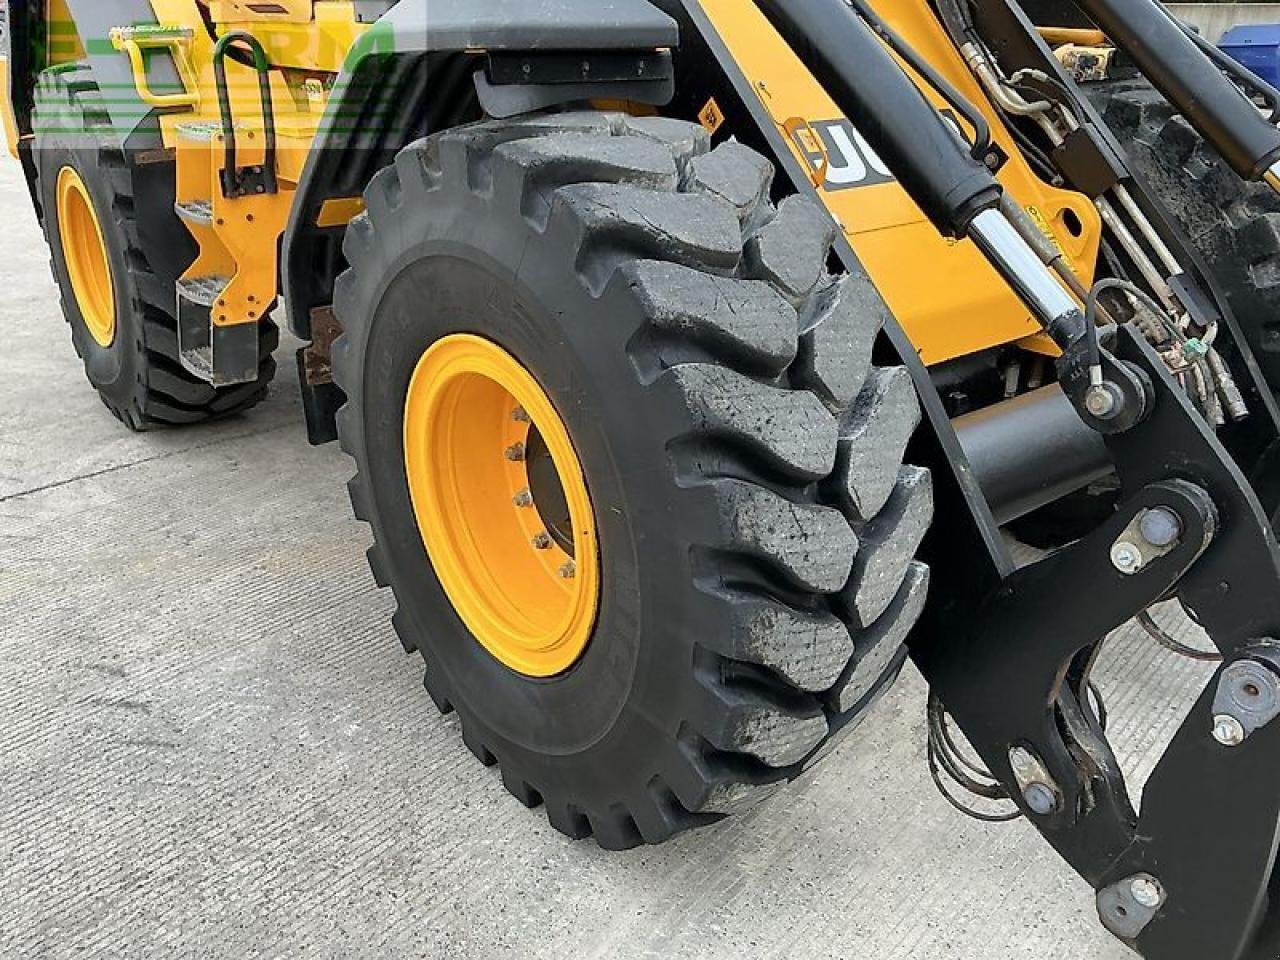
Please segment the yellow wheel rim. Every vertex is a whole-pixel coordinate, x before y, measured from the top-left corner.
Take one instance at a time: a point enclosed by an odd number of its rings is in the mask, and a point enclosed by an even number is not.
[[[418,526],[437,576],[461,620],[490,654],[510,668],[529,677],[550,677],[568,670],[584,652],[596,622],[599,594],[599,552],[593,513],[582,469],[564,423],[533,376],[505,350],[485,338],[458,334],[438,340],[420,359],[408,389],[404,421],[404,444],[408,482]]]
[[[115,298],[109,261],[102,228],[85,184],[77,171],[67,165],[60,171],[57,183],[57,207],[58,227],[64,259],[80,314],[90,334],[100,346],[109,347],[115,339],[116,323]]]

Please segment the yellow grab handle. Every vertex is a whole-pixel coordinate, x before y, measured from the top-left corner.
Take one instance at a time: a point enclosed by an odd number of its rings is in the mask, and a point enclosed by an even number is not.
[[[199,103],[198,81],[187,55],[194,33],[191,29],[157,26],[115,27],[109,32],[112,44],[117,51],[125,52],[129,56],[135,87],[139,96],[148,105],[158,107],[193,107]],[[150,89],[143,49],[169,49],[185,91],[179,93],[158,94]]]

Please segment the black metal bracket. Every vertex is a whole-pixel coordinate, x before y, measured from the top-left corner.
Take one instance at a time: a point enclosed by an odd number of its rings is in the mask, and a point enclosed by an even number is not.
[[[1275,870],[1280,838],[1280,719],[1263,723],[1269,696],[1280,700],[1280,546],[1253,489],[1142,337],[1129,325],[1117,330],[1112,347],[1118,361],[1151,381],[1151,403],[1146,419],[1106,438],[1123,485],[1124,499],[1115,516],[1089,536],[1006,578],[987,596],[975,600],[954,634],[915,637],[911,654],[983,761],[1045,838],[1098,892],[1102,922],[1149,960],[1275,960],[1280,950],[1280,877]],[[1165,596],[1177,596],[1222,652],[1225,661],[1146,784],[1141,814],[1135,810],[1118,763],[1085,693],[1099,643],[1107,633]]]
[[[494,51],[488,54],[486,62],[486,76],[494,86],[531,84],[539,85],[668,81],[674,79],[674,64],[670,50],[636,51]]]
[[[220,175],[223,196],[230,199],[253,195],[274,194],[279,191],[276,166],[277,150],[277,136],[270,82],[270,62],[260,41],[249,32],[233,31],[221,36],[214,47],[213,62],[225,152],[223,168]],[[235,124],[226,76],[226,57],[235,46],[248,47],[258,79],[264,127],[265,149],[263,165],[238,166]]]
[[[496,117],[507,117],[586,100],[625,100],[657,106],[668,104],[675,94],[675,70],[672,50],[662,49],[645,51],[501,51],[488,54],[484,68],[475,72],[474,81],[479,101],[487,114]]]

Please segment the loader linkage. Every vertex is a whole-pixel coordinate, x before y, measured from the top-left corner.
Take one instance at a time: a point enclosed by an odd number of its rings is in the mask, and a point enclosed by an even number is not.
[[[1114,517],[1087,537],[1015,573],[974,603],[955,634],[921,633],[911,651],[917,665],[997,780],[1058,852],[1097,890],[1100,917],[1109,930],[1150,960],[1271,960],[1280,955],[1280,877],[1276,869],[1280,816],[1280,548],[1254,491],[1141,336],[1129,326],[1118,329],[1112,348],[1117,359],[1143,372],[1154,387],[1146,420],[1108,438],[1125,496]],[[1101,639],[1154,602],[1176,595],[1224,655],[1222,663],[1145,786],[1141,815],[1136,812],[1103,727],[1089,704],[1088,679]]]

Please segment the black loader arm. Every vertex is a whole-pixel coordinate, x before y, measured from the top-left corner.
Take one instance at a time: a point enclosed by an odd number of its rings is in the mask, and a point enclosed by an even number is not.
[[[1123,489],[1116,513],[1077,541],[1016,572],[1002,572],[981,590],[946,592],[936,599],[910,642],[912,657],[1003,791],[1070,865],[1096,889],[1100,919],[1113,934],[1149,960],[1275,960],[1280,954],[1280,556],[1274,530],[1252,482],[1135,324],[1085,325],[1073,300],[1055,296],[1044,263],[1024,251],[1001,213],[999,184],[983,170],[981,151],[942,133],[940,116],[886,51],[895,41],[863,0],[754,0],[941,232],[970,238],[1063,349],[1058,376],[1081,421],[1104,439]],[[1156,768],[1137,810],[1089,693],[1089,674],[1105,636],[1161,599],[1179,598],[1223,655],[1221,665]],[[1148,56],[1159,69],[1176,70],[1184,87],[1232,106],[1217,132],[1255,177],[1274,165],[1280,134],[1234,107],[1244,99],[1194,44]],[[1104,9],[1135,19],[1142,15],[1138,0],[1080,0],[1102,22]],[[1273,409],[1259,410],[1252,425],[1272,442],[1280,433]],[[1154,37],[1184,36],[1175,24]],[[1024,17],[1027,44],[1040,44]],[[1005,0],[977,4],[1011,9]],[[911,51],[893,50],[909,64]]]

